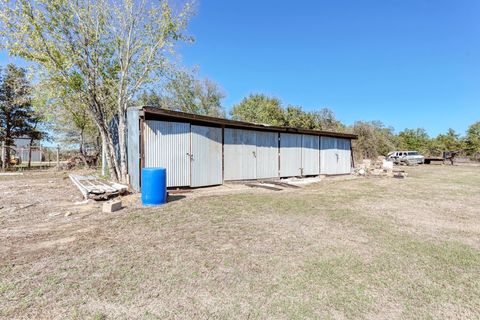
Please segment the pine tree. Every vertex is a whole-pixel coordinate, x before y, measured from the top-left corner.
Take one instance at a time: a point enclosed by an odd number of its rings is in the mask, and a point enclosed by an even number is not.
[[[0,73],[0,128],[0,141],[5,143],[5,158],[3,159],[3,165],[8,167],[11,151],[11,147],[14,146],[14,139],[23,135],[28,135],[32,129],[32,123],[33,111],[31,101],[31,87],[26,77],[26,72],[24,68],[19,68],[12,64],[8,64],[4,71]]]

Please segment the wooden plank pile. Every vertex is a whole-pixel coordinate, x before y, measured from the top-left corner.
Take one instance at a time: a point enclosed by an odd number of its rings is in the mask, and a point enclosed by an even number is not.
[[[128,191],[128,186],[105,180],[92,176],[83,176],[74,174],[70,174],[69,176],[71,180],[77,187],[83,195],[85,199],[106,200],[115,197],[124,193]]]

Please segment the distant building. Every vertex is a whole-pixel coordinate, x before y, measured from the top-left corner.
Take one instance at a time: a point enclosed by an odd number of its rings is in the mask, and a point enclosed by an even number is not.
[[[16,156],[20,157],[22,163],[28,162],[29,158],[29,152],[30,138],[25,136],[14,139],[14,145],[12,148]],[[42,161],[42,154],[43,156],[42,147],[39,141],[34,141],[32,145],[31,160],[33,162],[38,162]]]

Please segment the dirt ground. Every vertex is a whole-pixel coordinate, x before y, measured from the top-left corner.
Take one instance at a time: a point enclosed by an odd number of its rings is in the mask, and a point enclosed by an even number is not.
[[[443,318],[467,319],[480,318],[480,166],[420,166],[406,168],[409,174],[406,179],[382,178],[355,178],[325,179],[310,185],[276,191],[233,185],[202,189],[182,195],[175,195],[167,205],[155,208],[141,208],[138,195],[123,197],[125,209],[111,214],[101,213],[101,203],[85,202],[64,171],[29,172],[19,176],[0,176],[0,318],[11,319],[194,319],[219,318],[290,319],[294,318],[369,319]]]

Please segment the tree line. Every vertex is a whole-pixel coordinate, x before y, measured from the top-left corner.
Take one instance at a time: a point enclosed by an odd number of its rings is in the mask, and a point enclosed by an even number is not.
[[[8,50],[10,55],[19,57],[31,63],[34,68],[35,86],[26,82],[25,70],[7,65],[2,85],[0,119],[0,139],[10,146],[13,137],[40,131],[40,126],[47,124],[64,143],[77,145],[81,154],[92,148],[98,153],[103,146],[111,178],[123,182],[127,181],[126,152],[126,109],[131,106],[150,105],[174,110],[272,125],[355,133],[360,137],[354,144],[357,153],[363,157],[375,157],[396,149],[412,149],[431,154],[444,150],[460,149],[473,156],[480,152],[479,123],[472,124],[464,137],[452,130],[431,139],[423,129],[407,129],[397,134],[380,122],[356,122],[350,126],[341,123],[329,108],[320,108],[314,111],[306,111],[301,106],[285,105],[278,99],[261,94],[251,94],[226,113],[221,102],[225,95],[218,85],[209,79],[199,79],[195,70],[186,70],[177,64],[176,51],[178,43],[190,43],[195,40],[186,32],[188,23],[195,10],[192,3],[171,6],[167,0],[154,1],[104,0],[53,1],[33,0],[0,1],[0,48]],[[20,79],[24,89],[18,91],[9,89],[12,77]],[[22,119],[19,123],[12,122],[12,112]],[[13,104],[9,92],[18,93],[18,98]],[[118,138],[118,148],[114,145]]]
[[[388,127],[379,121],[357,121],[352,125],[348,126],[337,119],[331,109],[321,108],[316,111],[305,111],[299,106],[284,106],[278,98],[268,97],[262,94],[252,94],[233,107],[231,113],[232,119],[277,126],[287,126],[301,128],[352,133],[358,135],[358,140],[353,141],[353,147],[357,158],[375,158],[381,155],[385,156],[392,150],[415,150],[427,155],[440,155],[442,151],[459,151],[464,155],[478,158],[480,154],[480,121],[472,124],[463,136],[451,129],[435,137],[430,137],[424,128],[404,129],[397,134],[393,127]]]
[[[442,151],[459,151],[465,155],[478,158],[480,151],[480,122],[473,123],[463,136],[451,129],[435,137],[430,137],[423,128],[406,129],[398,133],[392,127],[388,127],[379,121],[358,121],[349,126],[337,119],[333,111],[328,108],[322,108],[312,111],[306,111],[300,106],[289,105],[285,106],[280,99],[259,93],[249,95],[231,108],[229,119],[276,126],[285,126],[308,129],[353,133],[359,138],[352,143],[357,158],[374,158],[394,150],[415,150],[427,155],[440,155]],[[27,135],[33,142],[47,137],[47,128],[55,133],[56,139],[64,144],[76,145],[83,156],[89,148],[99,155],[101,148],[101,135],[84,101],[70,89],[63,88],[70,91],[57,91],[57,86],[51,86],[50,82],[41,77],[37,84],[31,85],[27,78],[26,70],[10,64],[0,71],[0,139],[8,147],[13,146],[14,138]],[[145,105],[198,114],[228,118],[227,113],[221,103],[225,95],[218,85],[209,79],[198,79],[193,72],[183,70],[177,72],[161,86],[161,90],[145,90],[132,100],[131,105]],[[8,149],[4,161],[11,155]]]

